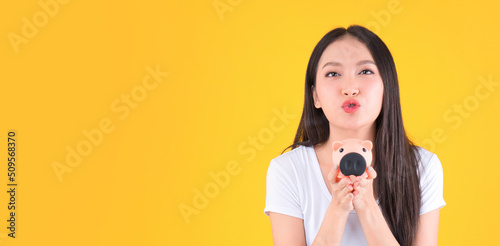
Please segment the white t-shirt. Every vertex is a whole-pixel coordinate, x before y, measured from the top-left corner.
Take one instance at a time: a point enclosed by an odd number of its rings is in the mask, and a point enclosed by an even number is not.
[[[332,198],[323,178],[319,164],[313,147],[300,146],[275,158],[271,162],[267,172],[266,199],[265,214],[269,216],[270,211],[303,219],[306,241],[307,245],[311,245],[314,240],[323,220],[324,216]],[[446,205],[443,196],[443,172],[441,164],[436,155],[422,148],[418,148],[421,159],[419,166],[421,194],[421,204],[420,215]],[[341,245],[368,245],[356,212],[352,210],[349,215],[345,227]]]

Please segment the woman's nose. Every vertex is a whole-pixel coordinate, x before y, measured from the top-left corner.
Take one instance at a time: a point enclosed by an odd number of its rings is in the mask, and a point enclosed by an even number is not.
[[[356,87],[352,85],[350,85],[346,86],[342,91],[342,94],[349,97],[353,97],[359,94],[359,89]]]

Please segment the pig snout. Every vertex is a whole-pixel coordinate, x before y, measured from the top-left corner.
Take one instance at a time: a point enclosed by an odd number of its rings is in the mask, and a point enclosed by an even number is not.
[[[365,158],[361,155],[357,153],[353,152],[352,152],[343,156],[341,160],[340,161],[340,171],[341,171],[343,175],[348,176],[352,175],[356,176],[360,176],[361,175],[365,172],[366,168],[366,163]]]

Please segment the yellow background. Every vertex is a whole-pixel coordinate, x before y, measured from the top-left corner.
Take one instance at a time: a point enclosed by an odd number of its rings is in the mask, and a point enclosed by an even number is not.
[[[410,137],[439,156],[444,168],[444,195],[447,205],[441,212],[439,245],[496,245],[500,216],[498,201],[500,92],[499,7],[497,3],[461,1],[412,1],[408,0],[378,1],[249,1],[245,0],[167,1],[82,1],[26,0],[0,2],[0,99],[2,155],[7,156],[7,131],[14,128],[17,133],[17,176],[16,239],[7,237],[7,175],[7,157],[0,165],[0,208],[0,245],[273,245],[269,220],[263,213],[265,202],[265,177],[269,161],[280,153],[292,141],[302,110],[305,71],[312,48],[325,33],[336,27],[352,24],[366,25],[379,34],[393,54],[399,74],[404,121]],[[98,128],[102,120],[111,122],[112,132],[102,134],[102,142],[92,147],[82,161],[59,179],[53,167],[54,161],[66,166],[67,147],[74,149],[88,141],[83,132]],[[126,116],[111,105],[126,107],[120,100],[133,94],[140,100]],[[161,83],[151,78],[148,85],[157,85],[154,89],[144,90],[143,79],[151,77],[148,68],[163,71]],[[228,173],[230,179],[216,184],[212,175]],[[182,216],[181,207],[191,207],[196,213]],[[13,34],[27,39],[20,43],[12,43]],[[35,25],[36,31],[28,28],[25,19]],[[495,86],[485,87],[480,80],[489,81]]]

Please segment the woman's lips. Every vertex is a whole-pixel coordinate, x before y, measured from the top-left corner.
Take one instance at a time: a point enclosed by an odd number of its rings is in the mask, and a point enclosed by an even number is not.
[[[354,113],[360,106],[359,102],[357,100],[353,99],[349,99],[343,102],[342,107],[346,113]]]

